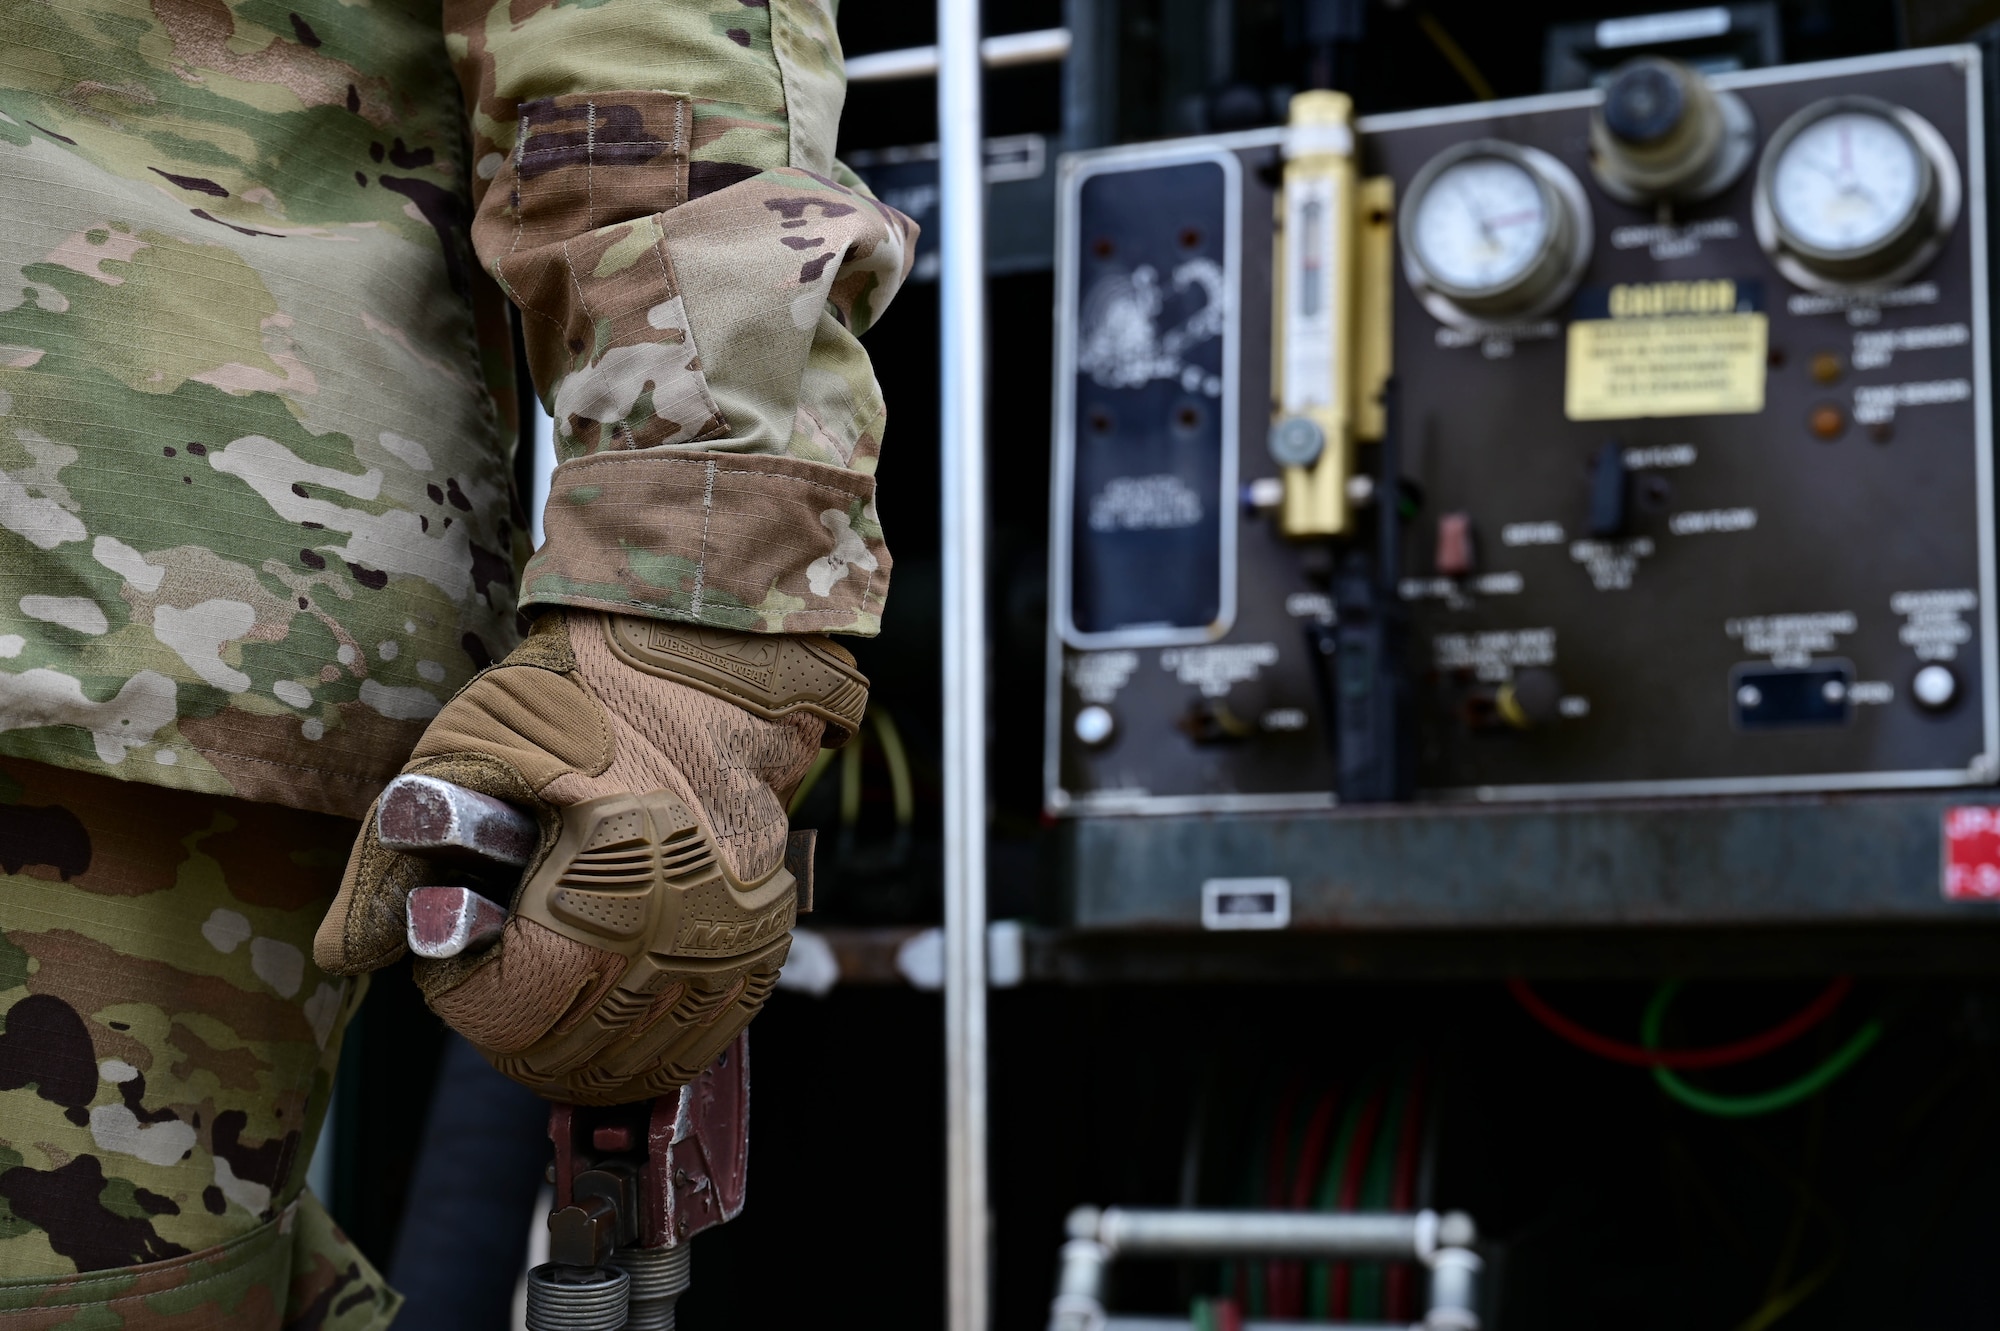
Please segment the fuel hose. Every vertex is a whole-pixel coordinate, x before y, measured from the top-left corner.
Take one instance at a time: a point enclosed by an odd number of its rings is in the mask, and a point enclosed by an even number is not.
[[[1584,1027],[1553,1008],[1524,980],[1514,976],[1507,981],[1508,988],[1519,1004],[1542,1025],[1570,1043],[1605,1059],[1649,1068],[1691,1070],[1724,1066],[1749,1060],[1790,1043],[1830,1016],[1852,987],[1851,977],[1841,976],[1832,980],[1812,1001],[1784,1021],[1756,1035],[1727,1045],[1693,1049],[1660,1050],[1653,1041],[1637,1046],[1607,1037]]]
[[[1787,1084],[1761,1093],[1726,1095],[1705,1091],[1690,1085],[1666,1064],[1656,1064],[1650,1071],[1662,1090],[1687,1107],[1716,1117],[1745,1118],[1777,1113],[1819,1093],[1850,1069],[1881,1037],[1884,1025],[1879,1019],[1866,1022],[1842,1046],[1813,1069]],[[1666,1013],[1682,984],[1678,980],[1661,983],[1648,1005],[1642,1023],[1642,1044],[1645,1050],[1656,1050]]]

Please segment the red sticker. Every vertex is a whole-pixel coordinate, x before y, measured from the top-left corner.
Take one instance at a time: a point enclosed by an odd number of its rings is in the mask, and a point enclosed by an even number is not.
[[[1944,840],[1943,893],[1948,900],[2000,901],[2000,806],[1961,806],[1948,809],[1944,816]]]

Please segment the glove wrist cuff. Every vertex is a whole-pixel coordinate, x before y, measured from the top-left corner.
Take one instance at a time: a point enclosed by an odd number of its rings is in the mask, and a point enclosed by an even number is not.
[[[721,697],[768,721],[802,713],[819,717],[827,727],[824,743],[828,748],[843,745],[859,728],[867,702],[868,682],[845,651],[823,636],[744,633],[626,615],[603,614],[604,628],[612,653],[629,667]]]

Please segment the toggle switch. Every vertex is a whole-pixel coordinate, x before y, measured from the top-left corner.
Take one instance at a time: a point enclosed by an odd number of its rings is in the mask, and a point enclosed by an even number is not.
[[[1518,670],[1508,682],[1502,685],[1495,699],[1495,708],[1501,720],[1511,727],[1524,730],[1554,723],[1561,719],[1562,685],[1556,673],[1545,668],[1530,667]]]
[[[1467,577],[1475,571],[1477,563],[1475,537],[1470,514],[1462,512],[1440,514],[1438,521],[1434,559],[1435,573],[1445,577]]]
[[[1198,745],[1232,744],[1248,738],[1256,731],[1254,723],[1242,716],[1222,700],[1194,699],[1175,723],[1176,728]]]
[[[1621,445],[1614,439],[1600,445],[1591,468],[1587,529],[1592,536],[1603,538],[1617,537],[1625,534],[1629,515],[1629,480]]]

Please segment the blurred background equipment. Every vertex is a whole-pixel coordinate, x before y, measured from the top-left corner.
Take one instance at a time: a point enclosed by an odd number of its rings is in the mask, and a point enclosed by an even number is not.
[[[1979,64],[1959,49],[1716,75],[1652,56],[1626,62],[1597,90],[1534,102],[1327,122],[1304,94],[1289,129],[1066,158],[1063,194],[1053,598],[1059,639],[1047,807],[1060,814],[1301,809],[1403,796],[1378,769],[1409,767],[1420,798],[1448,803],[1987,785],[1999,769],[1993,673],[1991,474],[1984,230],[1960,224],[1967,188],[1983,193]],[[1324,155],[1316,136],[1343,143],[1378,190],[1361,199],[1354,178],[1301,173]],[[1394,199],[1400,263],[1366,240]],[[1394,616],[1409,627],[1375,645],[1347,629]],[[1268,510],[1242,498],[1275,480],[1283,496]],[[1271,406],[1236,381],[1274,384]],[[1353,758],[1358,725],[1373,767]]]
[[[1475,1226],[1463,1213],[1304,1215],[1291,1211],[1101,1210],[1080,1206],[1069,1218],[1058,1293],[1051,1310],[1050,1331],[1155,1331],[1182,1323],[1154,1318],[1106,1316],[1103,1303],[1106,1268],[1116,1258],[1196,1258],[1276,1254],[1294,1259],[1279,1271],[1296,1275],[1301,1259],[1320,1259],[1319,1277],[1326,1259],[1371,1259],[1423,1265],[1429,1275],[1426,1305],[1418,1323],[1428,1331],[1476,1331],[1480,1325],[1478,1278],[1484,1264],[1470,1246],[1477,1240]],[[1348,1301],[1343,1278],[1333,1299],[1315,1282],[1316,1317],[1300,1319],[1294,1306],[1285,1321],[1244,1321],[1234,1300],[1198,1301],[1191,1316],[1196,1327],[1286,1325],[1316,1327],[1367,1325],[1342,1317]],[[1409,1315],[1392,1313],[1393,1324],[1409,1324]],[[1338,1277],[1347,1276],[1345,1265],[1334,1268]]]
[[[549,1207],[536,1205],[549,1159],[547,1103],[494,1070],[463,1038],[450,1034],[440,1060],[422,1145],[390,1268],[390,1282],[406,1299],[401,1317],[411,1325],[446,1331],[486,1331],[508,1325],[517,1276],[528,1268],[530,1218],[543,1219]]]

